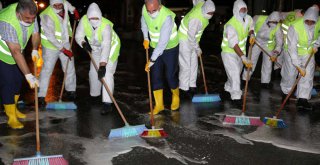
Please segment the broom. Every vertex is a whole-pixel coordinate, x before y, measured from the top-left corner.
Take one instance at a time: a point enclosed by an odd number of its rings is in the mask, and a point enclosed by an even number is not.
[[[243,97],[243,105],[241,115],[237,116],[238,115],[226,115],[226,117],[224,119],[223,124],[234,125],[247,125],[258,126],[262,126],[263,124],[260,119],[260,117],[255,117],[247,116],[245,115],[246,105],[246,100],[248,87],[248,83],[250,75],[251,68],[247,68],[247,72],[246,79],[245,89]],[[249,50],[249,60],[251,60],[252,53],[252,49],[253,45],[250,45]]]
[[[195,95],[193,96],[192,101],[194,103],[211,102],[216,102],[221,101],[221,99],[219,95],[220,94],[208,94],[208,90],[207,87],[205,74],[204,69],[202,58],[202,54],[198,55],[200,60],[200,63],[202,74],[205,90],[205,94],[203,95],[204,94]]]
[[[264,123],[269,126],[275,128],[286,128],[287,126],[282,119],[279,118],[280,114],[280,113],[285,106],[286,103],[289,99],[293,92],[294,92],[295,88],[302,77],[300,74],[299,75],[292,87],[287,96],[282,103],[276,114],[273,118],[265,117],[263,120]],[[310,61],[314,54],[315,53],[311,53],[304,67],[307,68],[308,65]]]
[[[152,96],[151,91],[150,74],[150,72],[147,72],[148,84],[149,101],[150,108],[151,114],[151,124],[152,128],[150,129],[145,129],[140,136],[144,138],[157,138],[166,137],[169,135],[163,130],[165,129],[161,128],[155,129],[154,117],[153,110]],[[149,53],[147,48],[146,50],[146,60],[148,63],[149,59]]]
[[[101,78],[100,80],[104,86],[106,90],[113,102],[125,125],[124,127],[116,129],[111,129],[110,133],[108,137],[109,139],[114,138],[123,138],[140,135],[142,133],[144,129],[146,129],[145,125],[141,125],[133,126],[129,125],[121,110],[111,92],[104,79],[105,78]],[[91,61],[93,64],[97,72],[98,72],[98,67],[92,56],[91,52],[87,52],[90,57]]]
[[[40,142],[39,123],[39,118],[38,99],[38,90],[36,85],[35,88],[35,101],[36,119],[36,156],[28,158],[24,158],[14,159],[13,165],[68,165],[68,162],[64,159],[62,155],[43,156],[41,155],[40,148]],[[34,74],[36,74],[37,68],[36,63],[34,63]]]
[[[70,109],[68,110],[73,110],[77,109],[77,107],[74,102],[62,102],[62,99],[64,88],[67,75],[67,71],[69,63],[70,60],[71,62],[71,57],[67,62],[65,67],[65,71],[63,81],[59,98],[59,101],[57,102],[52,102],[47,104],[46,109],[61,110]],[[72,35],[70,47],[72,50],[73,40],[74,40],[74,36],[76,25],[76,20],[74,20]]]
[[[271,58],[272,56],[259,44],[256,40],[255,43],[265,54]],[[282,65],[280,64],[276,61],[275,60],[275,64],[280,68],[282,68]]]

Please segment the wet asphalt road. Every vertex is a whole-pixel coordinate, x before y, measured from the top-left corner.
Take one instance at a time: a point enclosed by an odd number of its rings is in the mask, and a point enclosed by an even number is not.
[[[155,117],[156,127],[162,127],[170,135],[165,139],[142,139],[138,137],[123,139],[108,140],[107,136],[111,128],[118,128],[123,126],[120,116],[114,111],[106,116],[101,116],[100,111],[103,107],[100,101],[90,99],[88,85],[89,60],[85,53],[77,49],[79,55],[76,60],[77,80],[77,98],[75,102],[79,108],[75,111],[68,110],[60,111],[40,111],[41,153],[47,155],[63,154],[71,165],[130,164],[225,164],[289,164],[301,164],[320,165],[320,112],[319,108],[320,102],[319,97],[314,97],[311,101],[315,110],[308,112],[298,112],[295,106],[295,99],[291,99],[289,104],[282,113],[281,116],[288,125],[287,129],[273,129],[266,126],[258,127],[225,126],[221,124],[224,117],[216,114],[240,114],[240,109],[233,107],[228,100],[216,103],[207,104],[192,104],[190,100],[182,100],[180,111],[176,112],[165,111]],[[145,58],[144,53],[136,41],[122,41],[126,46],[122,48],[120,60],[115,76],[115,97],[128,120],[131,125],[145,124],[149,127],[147,84],[144,69]],[[35,154],[35,129],[33,99],[33,94],[31,90],[23,90],[25,106],[21,107],[22,111],[28,114],[28,118],[23,122],[26,127],[22,130],[13,130],[8,128],[6,124],[6,116],[2,113],[0,117],[0,141],[3,145],[0,149],[0,159],[5,164],[11,164],[14,158],[29,157]],[[273,80],[274,89],[261,89],[259,85],[259,72],[249,85],[248,104],[247,115],[264,117],[273,115],[280,104],[281,95],[278,78]],[[217,53],[212,48],[208,48],[204,56],[205,68],[208,80],[209,93],[218,93],[222,91],[226,77],[220,57],[211,55]],[[49,90],[47,101],[56,101],[61,86],[62,74],[58,66]],[[170,93],[166,92],[165,102],[166,107],[170,107]],[[203,93],[203,85],[199,85],[198,92]],[[198,84],[202,83],[200,76]]]

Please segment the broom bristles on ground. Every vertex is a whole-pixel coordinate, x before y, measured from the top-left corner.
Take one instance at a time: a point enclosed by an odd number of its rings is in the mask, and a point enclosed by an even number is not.
[[[37,156],[29,158],[14,159],[13,165],[68,165],[68,162],[64,159],[62,155],[54,155],[52,156]]]
[[[46,109],[53,109],[62,110],[67,109],[72,110],[77,109],[77,105],[76,107],[75,103],[71,102],[50,102],[52,103],[48,103],[46,107]]]
[[[221,99],[219,95],[217,94],[204,94],[200,95],[194,95],[193,99],[192,97],[192,102],[195,103],[210,102],[216,102],[221,101]]]
[[[282,119],[280,119],[273,117],[274,118],[265,117],[263,120],[264,123],[269,126],[273,128],[286,128],[287,126]]]
[[[155,129],[151,128],[153,129],[148,129],[144,130],[142,134],[140,136],[144,138],[164,138],[168,136],[168,135],[162,128],[160,129]]]
[[[109,135],[108,137],[109,139],[114,138],[125,138],[135,136],[141,135],[140,134],[146,129],[145,125],[141,125],[133,126],[127,125],[121,128],[113,129],[111,130]]]
[[[230,125],[241,125],[246,126],[244,125],[258,126],[262,126],[263,124],[260,119],[260,117],[253,117],[241,115],[240,116],[230,115],[226,115],[226,117],[224,119],[223,124]]]

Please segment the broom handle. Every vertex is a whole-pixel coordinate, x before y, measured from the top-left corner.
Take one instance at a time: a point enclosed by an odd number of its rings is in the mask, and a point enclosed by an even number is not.
[[[277,118],[279,118],[280,114],[280,113],[284,107],[287,101],[288,99],[289,101],[290,96],[291,96],[295,89],[295,88],[302,77],[300,74],[299,75],[295,82],[291,88],[291,89],[285,99],[282,103],[280,107],[277,112],[276,117]],[[304,68],[308,68],[307,67],[310,61],[314,54],[313,52],[312,54],[310,54],[306,63],[304,67]]]
[[[154,121],[153,106],[152,96],[151,89],[150,74],[150,72],[147,72],[148,83],[148,87],[149,101],[150,99],[149,103],[151,114],[151,125],[154,126]],[[149,54],[148,49],[144,49],[146,50],[146,60],[148,63],[149,59]]]
[[[267,56],[271,57],[271,55],[259,44],[256,40],[255,43]],[[282,68],[282,65],[280,64],[276,61],[275,60],[275,64],[280,68]]]
[[[67,75],[67,71],[69,63],[69,62],[71,59],[71,57],[69,61],[68,59],[66,64],[64,76],[61,89],[59,99],[60,103],[62,100],[62,98],[64,90],[65,83]],[[72,51],[72,47],[74,39],[74,35],[76,26],[76,22],[78,21],[74,20],[74,22],[72,32],[72,36],[71,41],[70,48]]]
[[[250,74],[251,68],[247,68],[247,72],[246,79],[245,89],[243,97],[243,102],[242,113],[244,113],[246,109],[246,101],[247,95],[248,85]],[[249,60],[251,60],[252,54],[252,49],[253,45],[250,44],[248,55],[249,55]]]
[[[127,121],[119,107],[114,97],[113,96],[113,95],[110,90],[105,81],[104,78],[101,78],[100,80],[103,84],[105,88],[111,99],[115,105],[116,108],[125,124],[125,125],[129,125]],[[89,54],[91,61],[93,64],[97,72],[98,72],[98,67],[92,56],[91,52],[86,52]]]
[[[208,94],[208,92],[206,80],[204,69],[203,63],[202,56],[201,54],[197,55],[199,56],[201,69],[203,78],[204,85],[205,89],[205,93]]]
[[[38,101],[38,88],[36,85],[34,89],[35,93],[35,103],[36,119],[36,149],[37,153],[40,153],[40,140],[39,125],[39,116]],[[36,62],[34,62],[34,73],[36,76],[37,72],[37,69]]]

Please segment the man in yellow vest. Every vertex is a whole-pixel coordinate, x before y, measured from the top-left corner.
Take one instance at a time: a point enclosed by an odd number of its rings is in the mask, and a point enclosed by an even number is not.
[[[102,88],[103,102],[105,107],[101,111],[101,115],[105,115],[112,110],[112,101],[108,93],[99,80],[103,77],[105,81],[113,94],[114,88],[114,74],[116,70],[120,48],[121,43],[119,38],[113,29],[113,23],[107,19],[102,17],[102,14],[100,9],[96,3],[92,3],[88,8],[87,15],[82,17],[76,31],[76,35],[75,37],[78,44],[88,52],[92,53],[93,58],[96,63],[100,65],[98,73],[91,62],[90,66],[89,77],[90,91],[90,95],[95,98],[101,95],[101,86]],[[88,42],[84,41],[87,36]]]
[[[69,63],[67,73],[65,85],[66,95],[71,99],[75,99],[76,81],[76,75],[75,71],[73,54],[71,51],[69,38],[72,34],[69,18],[68,11],[75,15],[74,16],[76,20],[79,20],[79,15],[77,11],[68,1],[62,0],[50,0],[50,5],[40,14],[41,22],[41,40],[43,55],[43,61],[44,63],[40,75],[40,87],[38,95],[39,99],[39,105],[44,107],[45,103],[45,98],[46,96],[50,78],[57,60],[60,59],[62,66],[64,72],[67,60],[71,60]]]
[[[2,80],[0,82],[0,91],[2,103],[4,104],[5,111],[8,117],[8,125],[14,129],[20,129],[24,127],[23,124],[19,122],[18,118],[26,118],[26,115],[20,112],[17,107],[17,102],[19,98],[20,90],[24,75],[28,82],[31,88],[38,86],[38,80],[31,73],[26,62],[23,54],[22,53],[28,42],[31,37],[33,51],[32,52],[32,58],[35,62],[38,58],[38,48],[40,41],[39,28],[36,19],[37,7],[33,0],[19,0],[19,2],[10,5],[6,8],[0,11],[0,34],[1,38],[0,47],[0,76]]]
[[[188,98],[192,97],[196,92],[196,86],[198,66],[198,56],[202,55],[201,49],[199,45],[200,40],[203,33],[214,13],[215,9],[215,4],[210,0],[205,1],[207,2],[201,2],[192,9],[182,20],[180,25],[178,35],[179,33],[179,80],[180,96]]]
[[[320,25],[317,23],[319,14],[319,9],[316,5],[311,7],[307,10],[302,18],[297,20],[289,27],[288,32],[287,38],[288,44],[288,50],[289,56],[285,57],[284,63],[282,67],[281,76],[282,76],[281,83],[281,88],[284,95],[287,95],[295,81],[298,72],[302,77],[297,86],[296,95],[297,99],[297,107],[300,109],[311,110],[312,108],[308,101],[311,97],[311,93],[313,86],[313,81],[315,66],[314,55],[306,68],[304,66],[310,54],[314,53],[318,50],[319,44],[319,35]]]
[[[151,74],[152,80],[151,80],[155,101],[154,114],[158,114],[160,112],[164,110],[163,96],[164,80],[163,75],[165,74],[167,80],[172,93],[172,97],[171,110],[174,111],[179,109],[180,103],[178,83],[178,43],[177,27],[174,21],[175,15],[173,12],[161,4],[160,0],[145,0],[145,4],[142,9],[141,26],[144,38],[143,44],[145,49],[149,49],[149,44],[152,49],[152,55],[150,59],[147,63],[145,69],[148,73],[151,69]],[[151,41],[150,44],[149,42],[149,36]]]
[[[271,80],[272,66],[272,62],[278,61],[276,60],[281,51],[283,42],[283,35],[280,26],[279,22],[280,20],[280,16],[279,12],[273,12],[268,16],[261,15],[253,17],[253,21],[255,26],[254,30],[255,32],[256,40],[272,57],[270,58],[267,54],[263,53],[263,58],[261,72],[261,87],[268,88],[272,87]],[[252,49],[252,59],[253,65],[251,73],[250,71],[250,77],[254,71],[260,55],[262,51],[257,45],[254,45]],[[245,69],[242,75],[242,80],[246,80],[247,73]]]
[[[234,105],[238,107],[242,105],[241,97],[242,93],[240,86],[240,77],[243,66],[243,64],[248,68],[252,67],[252,62],[246,56],[246,46],[247,38],[250,34],[252,36],[250,39],[250,44],[254,44],[253,29],[252,17],[247,14],[247,6],[243,0],[235,0],[233,8],[233,12],[234,16],[227,22],[224,28],[223,39],[221,46],[222,50],[221,54],[223,62],[227,75],[228,79],[225,84],[224,88],[226,92],[230,93],[232,102]]]

